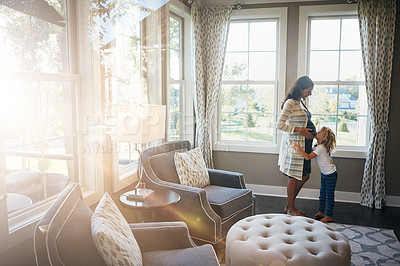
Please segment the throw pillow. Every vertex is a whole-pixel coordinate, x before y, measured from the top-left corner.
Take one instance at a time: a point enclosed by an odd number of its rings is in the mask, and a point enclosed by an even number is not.
[[[183,185],[201,188],[206,186],[210,184],[209,175],[204,161],[202,153],[199,147],[186,152],[180,153],[175,153],[174,160],[178,176],[181,184]]]
[[[91,227],[92,237],[97,249],[108,266],[109,265],[142,265],[142,255],[138,244],[127,222],[107,192],[105,193],[95,210],[91,219]]]

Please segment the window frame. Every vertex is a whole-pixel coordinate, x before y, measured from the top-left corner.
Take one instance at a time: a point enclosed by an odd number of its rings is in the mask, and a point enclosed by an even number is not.
[[[279,113],[279,104],[284,98],[285,93],[286,73],[287,40],[287,17],[288,7],[280,7],[278,8],[267,8],[236,10],[233,11],[231,21],[251,21],[275,19],[278,19],[277,44],[277,53],[276,72],[277,82],[275,105],[275,124]],[[214,119],[215,126],[213,135],[215,140],[213,146],[213,150],[220,151],[248,152],[267,153],[271,153],[275,154],[279,152],[279,147],[281,139],[281,136],[274,127],[274,142],[248,141],[219,140],[220,132],[221,103],[219,101],[218,112]],[[222,82],[227,85],[230,81]],[[233,81],[235,84],[239,82]],[[245,83],[250,85],[250,82]]]
[[[344,5],[329,5],[307,6],[300,6],[299,13],[299,28],[298,51],[298,76],[308,75],[309,67],[310,50],[309,48],[310,42],[309,27],[310,22],[309,17],[316,17],[320,18],[325,17],[335,17],[339,18],[349,16],[357,16],[357,5],[342,4]],[[368,151],[368,143],[370,135],[370,117],[368,111],[367,119],[366,146],[352,146],[338,145],[335,153],[332,154],[333,157],[350,158],[356,158],[365,159]],[[344,85],[345,82],[335,81],[333,82],[329,81],[327,82],[323,82],[323,86],[327,84],[331,85]],[[352,82],[346,82],[345,84],[358,85],[366,83],[358,80]],[[315,81],[315,85],[322,85],[321,82]]]

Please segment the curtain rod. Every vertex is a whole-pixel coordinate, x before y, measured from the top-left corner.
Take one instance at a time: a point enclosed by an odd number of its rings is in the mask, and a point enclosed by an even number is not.
[[[242,5],[243,4],[239,3],[231,6],[233,7],[231,8],[239,10],[242,9]],[[194,0],[187,0],[187,3],[191,5],[192,3],[193,5]]]

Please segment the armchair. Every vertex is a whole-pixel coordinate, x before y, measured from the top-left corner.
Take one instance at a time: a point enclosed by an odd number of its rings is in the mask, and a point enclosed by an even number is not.
[[[176,170],[174,162],[174,154],[177,152],[182,152],[190,150],[190,141],[174,141],[145,149],[141,155],[141,161],[143,169],[142,181],[145,182],[147,187],[157,189],[167,188],[180,194],[181,200],[176,204],[170,208],[165,210],[160,210],[158,214],[163,221],[175,221],[180,220],[185,222],[188,225],[191,237],[204,242],[215,244],[226,237],[227,232],[232,225],[238,221],[248,216],[255,214],[255,198],[252,194],[251,190],[247,189],[244,181],[243,174],[238,173],[212,169],[208,169],[211,184],[203,188],[192,187],[181,185]]]
[[[92,210],[84,203],[79,184],[73,183],[66,187],[37,225],[34,234],[34,244],[36,264],[41,265],[107,265],[106,264],[98,251],[92,239],[91,230],[91,224]],[[182,222],[169,222],[165,223],[152,223],[130,224],[130,227],[142,253],[143,265],[214,265],[219,265],[215,252],[211,245],[196,246],[190,238],[186,224]]]

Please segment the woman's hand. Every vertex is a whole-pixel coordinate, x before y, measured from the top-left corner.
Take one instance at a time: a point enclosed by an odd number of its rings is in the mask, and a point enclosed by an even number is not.
[[[313,130],[309,128],[295,128],[294,132],[299,133],[305,137],[307,139],[313,139],[313,135],[309,132]]]

